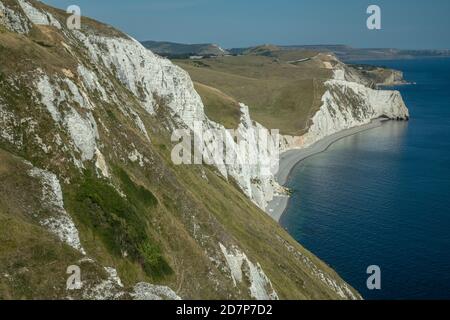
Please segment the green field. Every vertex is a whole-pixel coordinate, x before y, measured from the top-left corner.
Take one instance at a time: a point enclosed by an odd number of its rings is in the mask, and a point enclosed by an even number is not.
[[[272,48],[260,47],[240,56],[230,56],[204,59],[200,60],[175,60],[174,62],[187,71],[196,84],[196,88],[204,101],[207,115],[213,120],[221,123],[228,127],[236,126],[239,122],[239,114],[235,111],[237,102],[241,102],[249,106],[252,118],[268,128],[279,129],[282,134],[301,135],[308,129],[311,118],[319,108],[321,104],[321,98],[325,91],[323,83],[331,77],[331,73],[323,63],[325,56],[310,51],[296,50],[276,50]]]

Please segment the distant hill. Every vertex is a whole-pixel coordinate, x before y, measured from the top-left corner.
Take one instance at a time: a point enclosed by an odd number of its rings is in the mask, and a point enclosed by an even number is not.
[[[173,59],[185,59],[191,56],[214,57],[228,55],[248,55],[277,56],[279,52],[294,51],[298,52],[302,50],[313,52],[330,52],[336,55],[340,60],[347,61],[370,60],[409,59],[429,57],[450,57],[450,50],[407,50],[387,48],[355,48],[345,45],[288,45],[290,46],[267,44],[251,47],[242,48],[222,49],[219,45],[210,43],[202,44],[185,44],[169,42],[153,41],[145,41],[141,43],[147,48],[159,55]]]
[[[286,49],[285,47],[268,44],[258,46],[249,48],[235,49],[230,49],[229,51],[231,55],[246,56],[260,56],[269,57],[273,58],[278,61],[294,63],[297,62],[304,61],[313,57],[322,51],[303,49]]]
[[[148,49],[159,55],[171,58],[183,58],[191,56],[222,56],[230,53],[219,46],[215,44],[185,44],[168,42],[150,41],[145,41],[141,43]]]
[[[305,49],[326,52],[332,52],[339,58],[344,61],[355,60],[377,60],[400,59],[410,59],[428,57],[446,57],[450,56],[450,50],[407,50],[388,48],[355,48],[344,45],[308,45],[304,46],[283,46],[284,49]]]
[[[386,48],[366,48],[368,49],[355,48],[345,45],[293,45],[291,46],[276,46],[280,50],[304,50],[320,52],[332,52],[340,59],[344,61],[367,60],[377,60],[400,59],[410,59],[428,57],[450,57],[450,50],[406,50]],[[245,48],[235,48],[228,50],[233,54],[246,54],[257,51],[266,46],[257,46],[259,47]],[[269,46],[274,48],[275,46]]]
[[[281,51],[281,48],[277,46],[269,44],[265,44],[260,46],[249,48],[240,53],[241,54],[249,55],[253,54],[254,55],[271,56],[275,53]]]

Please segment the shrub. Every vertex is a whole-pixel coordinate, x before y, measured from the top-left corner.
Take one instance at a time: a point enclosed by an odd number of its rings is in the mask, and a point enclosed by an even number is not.
[[[123,256],[125,252],[130,259],[140,263],[147,275],[156,279],[163,277],[173,272],[164,258],[161,250],[147,231],[148,226],[147,211],[157,205],[157,201],[153,194],[142,186],[136,186],[123,169],[118,170],[119,177],[122,182],[123,190],[128,198],[123,198],[114,187],[104,180],[99,179],[90,172],[86,173],[80,183],[75,187],[74,194],[71,198],[73,208],[82,223],[95,232],[101,239],[112,255]]]

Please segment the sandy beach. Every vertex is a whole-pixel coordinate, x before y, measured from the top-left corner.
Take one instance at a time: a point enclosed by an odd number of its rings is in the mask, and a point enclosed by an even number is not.
[[[285,186],[287,184],[290,174],[297,164],[310,157],[325,151],[334,143],[341,139],[355,134],[364,131],[379,127],[389,119],[374,119],[371,123],[364,125],[344,130],[324,138],[307,148],[290,150],[284,153],[280,157],[279,170],[275,177],[277,182],[281,185]],[[278,222],[288,206],[289,200],[289,196],[275,196],[273,200],[267,206],[266,211],[272,218]]]

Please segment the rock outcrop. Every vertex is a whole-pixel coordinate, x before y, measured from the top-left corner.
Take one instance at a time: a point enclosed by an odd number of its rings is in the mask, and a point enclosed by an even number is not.
[[[322,99],[322,105],[320,109],[313,117],[311,127],[303,139],[305,147],[310,145],[327,136],[346,129],[370,123],[371,120],[382,117],[394,120],[409,120],[409,112],[405,105],[400,93],[398,91],[378,90],[367,87],[361,83],[347,81],[345,75],[345,70],[335,70],[334,79],[330,80],[325,83],[327,90]]]

